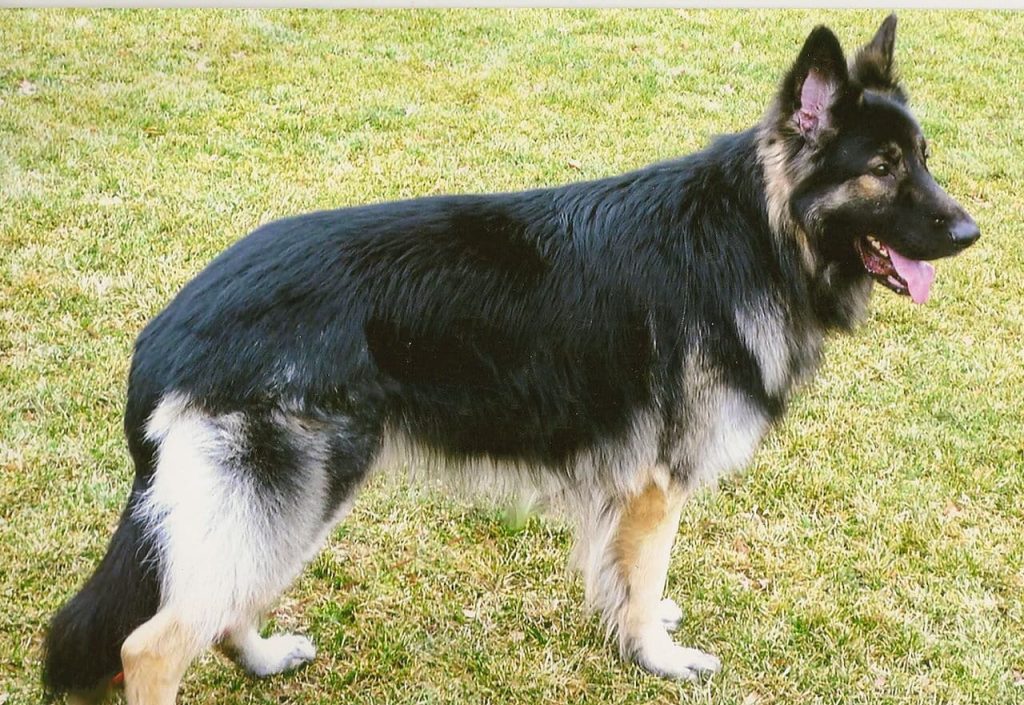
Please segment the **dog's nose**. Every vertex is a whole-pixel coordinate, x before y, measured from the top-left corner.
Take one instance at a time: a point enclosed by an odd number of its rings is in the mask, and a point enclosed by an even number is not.
[[[966,214],[964,216],[954,221],[950,228],[949,233],[954,245],[960,248],[965,248],[972,244],[980,238],[980,229],[972,218]]]

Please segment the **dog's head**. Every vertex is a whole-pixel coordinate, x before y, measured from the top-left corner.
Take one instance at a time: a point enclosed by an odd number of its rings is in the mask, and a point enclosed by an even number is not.
[[[761,144],[769,195],[769,209],[777,227],[796,226],[805,236],[814,259],[848,273],[868,274],[885,286],[920,303],[927,299],[935,271],[927,261],[955,254],[979,239],[979,230],[972,217],[938,185],[928,169],[928,145],[919,125],[906,106],[906,96],[894,73],[893,59],[896,19],[892,14],[881,26],[873,40],[859,50],[849,65],[835,35],[826,27],[815,28],[783,81],[774,108],[767,118]]]

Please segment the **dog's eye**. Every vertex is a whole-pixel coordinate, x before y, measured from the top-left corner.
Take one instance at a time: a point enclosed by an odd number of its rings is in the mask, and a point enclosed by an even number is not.
[[[888,163],[880,163],[880,164],[873,166],[870,171],[874,176],[881,177],[889,176],[892,172],[892,170]]]

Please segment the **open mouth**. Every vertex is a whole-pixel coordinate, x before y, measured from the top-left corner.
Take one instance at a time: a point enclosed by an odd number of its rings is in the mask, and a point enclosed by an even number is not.
[[[855,246],[862,260],[866,271],[877,281],[898,294],[910,296],[914,303],[921,304],[927,301],[935,274],[934,267],[927,262],[911,259],[903,256],[871,235],[855,239]]]

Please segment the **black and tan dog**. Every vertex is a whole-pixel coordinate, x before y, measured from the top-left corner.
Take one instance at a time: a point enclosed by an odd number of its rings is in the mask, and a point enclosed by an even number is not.
[[[927,261],[955,254],[978,238],[978,227],[928,173],[928,146],[893,75],[894,16],[848,64],[834,33],[821,26],[811,33],[761,123],[742,133],[722,137],[700,153],[617,177],[521,193],[435,197],[303,215],[266,225],[232,246],[189,283],[137,338],[124,425],[137,474],[122,520],[96,573],[53,620],[46,644],[45,681],[50,691],[91,703],[122,670],[130,705],[171,705],[189,662],[218,643],[258,676],[284,671],[314,658],[314,648],[304,636],[259,636],[258,621],[348,511],[364,481],[390,447],[465,479],[532,488],[561,505],[579,525],[574,557],[588,596],[627,659],[656,674],[686,680],[719,670],[715,656],[675,644],[669,634],[681,614],[663,593],[677,521],[687,494],[746,463],[797,387],[815,371],[827,333],[852,328],[864,315],[874,281],[919,303],[927,299],[935,271]]]

